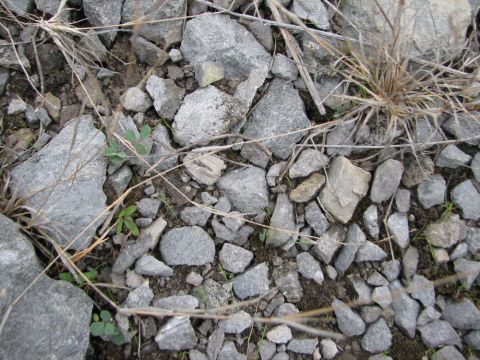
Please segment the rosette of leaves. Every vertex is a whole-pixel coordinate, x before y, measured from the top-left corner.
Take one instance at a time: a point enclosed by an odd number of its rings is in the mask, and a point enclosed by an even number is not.
[[[126,130],[125,135],[125,139],[132,145],[135,150],[139,155],[143,156],[147,155],[147,150],[143,142],[151,135],[151,129],[147,124],[141,128],[139,135],[137,136],[133,130],[131,129]],[[126,153],[121,148],[119,144],[116,140],[110,140],[108,146],[105,151],[105,155],[115,164],[121,164],[126,158]]]
[[[92,322],[90,325],[90,333],[94,336],[107,338],[112,341],[116,345],[122,345],[124,342],[124,337],[117,325],[115,323],[110,312],[106,310],[102,310],[99,314],[94,313],[92,317]]]
[[[131,233],[135,236],[139,236],[139,230],[132,217],[132,215],[136,212],[137,208],[135,205],[131,205],[121,211],[118,216],[116,227],[116,234],[119,235],[123,232],[124,227],[125,227],[130,230]]]

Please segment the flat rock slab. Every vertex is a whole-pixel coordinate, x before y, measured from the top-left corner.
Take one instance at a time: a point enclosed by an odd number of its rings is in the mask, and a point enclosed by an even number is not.
[[[74,238],[79,238],[68,248],[78,250],[83,250],[88,246],[104,216],[95,222],[96,217],[106,208],[106,197],[102,188],[106,178],[106,158],[102,155],[107,143],[104,134],[95,128],[92,116],[83,116],[73,120],[66,125],[62,131],[37,153],[11,171],[11,190],[19,196],[27,199],[25,204],[30,208],[35,219],[34,224],[44,230],[62,246],[67,246]]]
[[[89,327],[93,303],[84,292],[68,283],[61,281],[56,281],[43,275],[39,279],[12,308],[11,312],[6,321],[0,339],[0,359],[44,359],[48,358],[65,359],[84,359],[88,346],[90,333]],[[0,311],[3,315],[12,303],[43,270],[37,258],[33,247],[28,238],[21,234],[16,224],[5,216],[0,215],[0,282],[2,289],[2,295],[0,299]]]
[[[84,12],[90,24],[95,26],[110,25],[108,26],[119,24],[121,20],[123,0],[83,0],[83,6]],[[110,31],[101,32],[100,36],[107,47],[111,46],[117,34],[114,28],[109,28]]]
[[[242,300],[252,296],[262,295],[266,293],[269,289],[270,281],[268,278],[268,271],[269,271],[267,263],[261,263],[251,268],[244,273],[235,277],[232,281],[234,291],[238,298]]]

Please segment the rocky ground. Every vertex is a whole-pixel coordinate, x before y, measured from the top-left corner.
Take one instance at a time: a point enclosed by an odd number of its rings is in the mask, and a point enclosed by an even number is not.
[[[400,12],[395,0],[324,1],[310,0],[251,2],[168,0],[164,3],[128,0],[1,0],[0,45],[0,160],[2,164],[0,202],[0,359],[264,359],[478,359],[480,348],[480,146],[478,55],[475,0],[407,0]],[[374,59],[381,81],[356,63],[361,55]],[[396,49],[399,58],[378,56],[370,49]],[[393,76],[389,89],[373,86]],[[394,78],[398,58],[407,61]],[[368,51],[358,44],[369,38]]]

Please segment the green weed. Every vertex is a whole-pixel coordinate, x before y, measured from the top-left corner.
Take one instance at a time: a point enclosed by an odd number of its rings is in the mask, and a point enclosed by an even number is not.
[[[134,148],[138,154],[142,156],[147,155],[147,150],[143,142],[151,135],[151,129],[147,124],[141,128],[138,138],[135,133],[132,129],[128,129],[125,134],[125,138]],[[120,147],[119,143],[115,140],[109,141],[109,146],[105,149],[105,154],[113,163],[118,164],[122,163],[126,158],[126,154]]]
[[[92,317],[92,322],[90,326],[90,333],[94,336],[102,337],[103,336],[108,337],[116,345],[122,345],[124,342],[124,337],[118,327],[115,323],[110,312],[106,310],[102,310],[99,314],[94,313]]]
[[[68,282],[72,284],[72,285],[79,286],[83,285],[85,282],[83,278],[82,277],[78,277],[78,279],[75,279],[75,278],[71,273],[67,272],[63,272],[58,275],[58,279]],[[97,274],[97,270],[94,269],[94,270],[83,273],[88,280],[92,282],[96,281]]]
[[[137,208],[135,205],[131,205],[121,211],[118,216],[117,221],[116,230],[116,234],[119,235],[123,232],[124,226],[135,236],[139,236],[139,230],[137,226],[133,220],[132,215],[136,212]]]

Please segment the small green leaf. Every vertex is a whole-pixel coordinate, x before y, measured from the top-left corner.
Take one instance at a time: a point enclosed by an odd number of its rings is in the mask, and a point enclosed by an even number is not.
[[[98,314],[96,313],[94,313],[92,317],[93,321],[95,322],[99,322],[100,319]]]
[[[62,272],[64,273],[60,273],[58,277],[59,279],[70,283],[73,283],[75,279],[74,278],[71,274],[67,272]]]
[[[120,235],[122,233],[123,227],[123,217],[120,217],[118,220],[116,227],[116,235]]]
[[[118,333],[118,334],[113,335],[111,339],[114,344],[118,346],[122,345],[124,342],[124,337],[122,333]]]
[[[106,322],[107,321],[108,321],[112,318],[111,313],[107,310],[102,310],[100,314],[101,319]]]
[[[93,322],[90,326],[90,331],[93,336],[100,336],[104,334],[105,328],[105,323],[101,322]]]
[[[139,143],[135,143],[134,146],[135,150],[139,153],[138,154],[143,156],[147,154],[147,150],[145,146],[143,144]]]
[[[119,150],[119,146],[117,142],[113,140],[109,142],[109,148],[115,151],[118,151]]]
[[[120,164],[124,161],[126,156],[125,155],[124,153],[118,153],[111,156],[110,159],[114,164]]]
[[[125,224],[127,228],[131,231],[133,235],[138,237],[139,235],[139,230],[137,226],[134,222],[132,218],[130,217],[126,217],[125,220]]]
[[[125,138],[130,142],[134,142],[136,138],[134,131],[132,129],[128,129],[125,134]]]
[[[105,331],[104,329],[105,335],[114,335],[115,331],[115,325],[113,323],[109,322],[105,324]]]
[[[137,210],[137,206],[133,205],[131,205],[129,206],[123,210],[122,210],[121,214],[125,217],[127,216],[131,216]]]
[[[95,280],[95,279],[97,275],[97,271],[95,270],[91,270],[93,271],[85,272],[84,274],[87,279],[91,281]]]
[[[149,137],[151,133],[151,129],[148,125],[144,125],[141,129],[140,134],[140,139],[143,140],[144,140]]]

